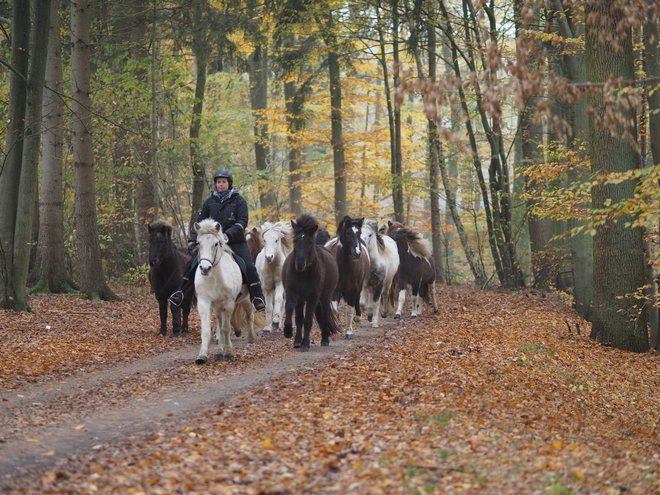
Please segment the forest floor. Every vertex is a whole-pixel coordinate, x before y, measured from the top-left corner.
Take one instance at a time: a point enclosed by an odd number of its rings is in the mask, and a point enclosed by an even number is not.
[[[190,335],[177,338],[159,336],[157,303],[147,289],[114,287],[124,300],[115,302],[88,301],[76,295],[32,295],[32,314],[0,310],[0,492],[5,493],[226,494],[423,494],[427,493],[570,494],[660,493],[660,438],[656,424],[660,408],[660,360],[655,352],[634,355],[589,340],[589,327],[556,295],[527,291],[509,294],[443,286],[438,289],[439,312],[416,319],[384,319],[382,327],[373,330],[365,320],[357,327],[354,341],[336,336],[329,347],[319,347],[319,335],[315,332],[310,352],[299,352],[279,333],[259,337],[256,344],[246,344],[245,335],[235,339],[236,362],[194,365],[199,345],[199,318],[193,309]]]

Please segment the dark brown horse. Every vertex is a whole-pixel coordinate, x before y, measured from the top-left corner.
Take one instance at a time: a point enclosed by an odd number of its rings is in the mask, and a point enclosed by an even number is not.
[[[263,250],[264,244],[262,237],[262,227],[258,226],[253,226],[245,228],[245,236],[249,251],[253,262],[256,262],[257,255]]]
[[[286,300],[283,333],[286,338],[293,337],[292,316],[295,308],[296,335],[293,346],[307,352],[310,348],[310,334],[314,316],[321,330],[321,346],[328,346],[331,335],[339,332],[337,318],[331,300],[338,281],[338,269],[334,256],[323,246],[316,244],[315,239],[319,226],[318,220],[309,214],[303,214],[296,220],[291,222],[294,232],[294,248],[285,260],[283,268],[283,282]]]
[[[346,324],[345,339],[353,339],[353,314],[361,318],[360,297],[370,270],[369,256],[367,247],[361,237],[364,218],[352,218],[347,215],[337,225],[337,236],[326,243],[326,246],[335,257],[339,272],[339,279],[332,298],[336,305],[343,298],[347,305],[346,310]]]
[[[168,300],[169,296],[180,288],[182,283],[184,270],[190,256],[184,248],[177,248],[172,240],[172,225],[164,220],[157,220],[148,226],[150,247],[149,262],[150,268],[148,276],[151,286],[159,305],[160,323],[160,334],[167,335],[167,328]],[[170,308],[172,315],[172,323],[173,337],[188,333],[188,318],[194,296],[194,284],[188,284],[187,291],[184,295],[183,303],[179,306],[170,303]]]
[[[422,314],[422,300],[432,305],[434,312],[438,311],[435,293],[435,270],[434,263],[429,242],[418,233],[413,231],[401,223],[389,221],[386,232],[396,242],[400,260],[398,271],[399,287],[398,307],[395,313],[395,318],[401,318],[406,295],[407,286],[411,285],[412,297],[412,306],[411,317],[415,318]]]

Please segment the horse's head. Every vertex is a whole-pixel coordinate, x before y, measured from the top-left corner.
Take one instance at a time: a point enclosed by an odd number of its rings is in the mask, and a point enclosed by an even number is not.
[[[363,225],[361,233],[361,237],[367,247],[370,248],[376,243],[377,239],[378,229],[378,225],[376,221],[371,220],[367,220]]]
[[[164,220],[158,220],[149,225],[148,226],[150,250],[149,255],[149,265],[153,267],[157,267],[171,254],[170,245],[171,243],[172,227],[170,223]]]
[[[212,219],[207,219],[195,224],[195,229],[197,233],[199,264],[200,273],[205,276],[209,275],[211,269],[217,265],[223,254],[227,240],[223,232],[220,224]]]
[[[316,256],[316,250],[315,236],[319,227],[318,222],[312,215],[304,214],[295,221],[291,222],[294,233],[294,244],[293,253],[294,267],[297,271],[302,272],[313,262]]]
[[[284,232],[281,226],[281,222],[274,223],[266,222],[262,227],[262,234],[264,259],[268,263],[272,263],[280,252],[284,254],[285,246],[282,244],[285,239],[286,232]]]
[[[364,218],[352,218],[348,215],[339,223],[337,230],[337,236],[342,245],[347,248],[354,259],[358,259],[362,255],[363,247],[361,241],[361,237]]]
[[[385,232],[386,235],[391,235],[397,231],[406,227],[403,223],[395,221],[389,221],[388,220],[387,225]]]

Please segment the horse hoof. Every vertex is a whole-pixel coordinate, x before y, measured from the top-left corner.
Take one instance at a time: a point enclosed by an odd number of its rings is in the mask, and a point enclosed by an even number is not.
[[[275,332],[279,330],[279,322],[273,322],[272,325],[272,331]]]
[[[205,356],[198,356],[195,361],[195,363],[199,365],[204,364],[207,362],[208,358]]]
[[[182,330],[181,335],[183,335],[184,336],[189,334],[189,333],[188,329],[184,329],[186,330]]]
[[[181,335],[180,332],[176,332],[171,335],[174,337],[179,337]]]
[[[300,348],[301,346],[301,342],[297,341],[294,341],[293,347],[296,348]]]
[[[395,313],[394,317],[395,319],[399,319],[401,318],[401,314],[397,313]]]
[[[354,339],[354,335],[352,333],[350,334],[346,334],[345,337],[346,340],[350,340]]]
[[[378,328],[379,326],[379,324],[377,323],[372,323],[371,327],[374,328]]]
[[[412,314],[411,317],[411,319],[416,319],[417,317],[417,315],[416,314]]]
[[[304,352],[308,352],[310,350],[310,346],[308,345],[301,345],[300,348],[300,350]],[[326,345],[328,345],[327,343]]]
[[[234,362],[234,357],[233,355],[229,355],[225,356],[219,353],[214,355],[214,359],[215,361]]]
[[[267,335],[271,333],[271,328],[269,327],[265,327],[262,332],[263,335]]]
[[[234,331],[236,337],[240,337],[242,334],[242,330],[237,328],[235,328]]]
[[[360,323],[362,319],[362,317],[360,316],[355,315],[353,318],[353,321],[356,323]]]
[[[293,335],[293,331],[292,327],[289,327],[285,326],[283,330],[283,334],[285,338],[291,338]]]
[[[324,347],[329,346],[330,344],[329,340],[327,341],[322,340],[320,345]],[[306,349],[309,350],[309,349],[310,348]]]
[[[373,314],[369,315],[367,317],[368,322],[372,322],[373,316]]]

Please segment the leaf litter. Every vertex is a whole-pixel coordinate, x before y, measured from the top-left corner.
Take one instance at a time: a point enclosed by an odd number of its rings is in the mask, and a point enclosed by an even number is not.
[[[440,311],[385,327],[370,346],[363,346],[308,367],[301,367],[216,407],[180,418],[157,431],[76,456],[56,469],[11,482],[13,493],[201,493],[280,494],[509,493],[514,494],[625,493],[659,493],[660,441],[656,424],[660,403],[660,365],[656,353],[632,354],[595,343],[588,338],[589,326],[561,301],[527,290],[516,295],[442,286],[438,299]],[[32,296],[33,313],[2,312],[0,327],[0,385],[4,394],[25,391],[139,359],[143,354],[164,354],[175,348],[199,344],[198,330],[180,339],[157,336],[158,320],[153,295],[135,290],[122,302],[105,303],[83,300],[76,296]],[[165,371],[103,384],[103,394],[70,399],[66,413],[54,407],[39,414],[18,409],[4,416],[0,435],[12,439],[20,430],[63,420],[59,416],[83,418],[102,403],[120,403],[136,395],[161,393],[164,388],[195,381],[207,375],[259,368],[271,357],[293,352],[280,334],[276,339],[260,338],[256,345],[241,349],[236,363],[197,367],[186,363],[173,363]]]

